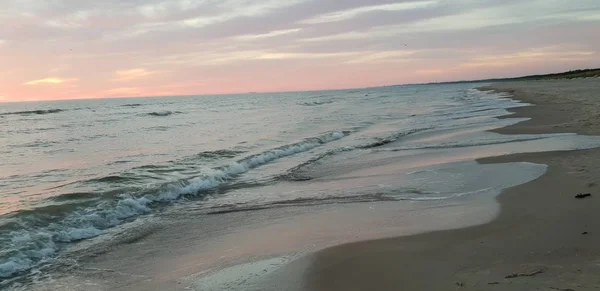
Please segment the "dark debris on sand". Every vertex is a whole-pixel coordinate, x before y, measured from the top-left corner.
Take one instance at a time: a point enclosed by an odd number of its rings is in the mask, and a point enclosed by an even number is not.
[[[580,199],[588,197],[592,196],[591,195],[591,193],[580,193],[576,195],[575,198]]]
[[[504,277],[508,279],[510,278],[525,277],[529,277],[537,275],[542,273],[545,271],[542,269],[531,272],[523,273],[516,273],[509,275],[508,275]]]

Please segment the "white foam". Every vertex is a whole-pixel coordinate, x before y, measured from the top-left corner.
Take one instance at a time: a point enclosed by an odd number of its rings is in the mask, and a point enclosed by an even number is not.
[[[84,239],[94,237],[99,235],[103,232],[97,228],[91,227],[85,228],[68,228],[64,230],[58,231],[55,240],[63,242],[70,242]]]
[[[57,248],[55,243],[52,239],[52,234],[45,232],[33,232],[23,230],[19,231],[11,232],[11,241],[2,246],[6,252],[13,253],[13,255],[7,259],[0,262],[0,278],[4,278],[12,276],[17,273],[25,271],[31,268],[40,261],[52,256],[56,253]]]
[[[22,260],[14,258],[12,258],[2,263],[0,263],[0,277],[6,278],[12,276],[17,273],[22,272],[31,268],[32,266],[32,261],[30,260]]]

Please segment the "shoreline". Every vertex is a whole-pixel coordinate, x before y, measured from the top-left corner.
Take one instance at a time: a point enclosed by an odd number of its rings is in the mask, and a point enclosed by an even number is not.
[[[600,148],[581,150],[518,154],[476,160],[480,163],[530,162],[546,164],[550,167],[543,176],[531,182],[507,189],[497,197],[501,210],[497,218],[486,224],[454,230],[438,231],[416,235],[351,243],[332,247],[318,252],[311,256],[311,264],[303,278],[308,290],[477,290],[596,290],[600,287],[600,246],[600,233],[594,233],[600,227],[599,198],[595,197],[600,183]],[[600,103],[593,99],[600,91],[600,82],[592,80],[561,80],[557,81],[526,81],[494,84],[481,89],[510,93],[512,98],[537,105],[511,109],[512,114],[504,118],[527,117],[531,120],[492,131],[503,134],[558,133],[568,132],[591,135],[600,135]],[[575,194],[591,192],[593,196],[584,200],[574,198]]]
[[[416,204],[406,203],[370,202],[369,206],[351,203],[339,207],[338,203],[267,209],[254,212],[235,212],[207,216],[199,209],[183,205],[162,213],[160,219],[149,218],[146,222],[140,222],[144,229],[129,228],[116,232],[105,240],[92,241],[64,257],[64,263],[49,276],[61,279],[43,280],[19,290],[52,290],[76,285],[81,290],[367,290],[398,290],[401,286],[408,290],[445,290],[473,285],[471,275],[455,278],[454,274],[471,264],[472,256],[468,251],[475,250],[478,254],[491,251],[488,242],[501,241],[506,237],[506,224],[500,224],[497,231],[484,230],[476,234],[456,235],[464,231],[494,222],[500,210],[499,190],[482,195],[467,195],[464,199]],[[545,149],[544,143],[536,142],[532,145],[519,144],[510,150],[500,147],[484,150],[478,154],[469,148],[453,151],[460,161],[464,160],[478,169],[472,175],[474,181],[485,177],[490,185],[517,185],[535,178],[526,176],[532,171],[520,172],[515,163],[499,165],[477,165],[475,158],[502,152],[518,152]],[[572,151],[511,155],[517,163],[524,160],[544,163],[558,153],[569,155]],[[521,269],[513,264],[500,272],[536,272],[535,266]],[[396,179],[402,168],[389,167],[377,170]],[[255,191],[279,192],[290,185],[278,184]],[[433,279],[441,285],[419,287],[419,282]],[[361,163],[345,164],[340,169],[356,169]],[[573,144],[565,143],[556,148],[574,148],[577,143],[574,139]],[[447,252],[448,247],[457,247],[461,256],[453,257],[458,251]],[[481,163],[503,162],[489,158],[477,161]],[[545,166],[522,163],[521,167],[538,168]],[[535,197],[522,205],[536,204]],[[517,122],[506,119],[500,126]],[[519,183],[504,184],[515,179],[522,179]],[[450,233],[449,238],[441,237],[439,233]],[[405,161],[399,159],[396,163],[404,166]],[[335,277],[335,286],[327,285]],[[465,235],[470,240],[471,244],[465,244]],[[442,190],[448,190],[449,184],[444,184]],[[478,267],[489,262],[479,261]],[[543,169],[534,176],[541,177]],[[597,220],[595,215],[585,219]],[[552,177],[562,177],[562,172]],[[489,290],[485,284],[481,290]],[[368,163],[366,169],[373,169]],[[503,111],[493,116],[507,113]],[[499,175],[508,172],[512,175]]]

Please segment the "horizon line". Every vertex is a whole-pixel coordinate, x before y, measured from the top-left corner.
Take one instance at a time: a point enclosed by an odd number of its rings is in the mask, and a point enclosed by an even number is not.
[[[202,93],[198,94],[164,95],[131,96],[118,96],[112,97],[108,96],[100,97],[81,97],[60,99],[42,100],[30,100],[10,101],[0,100],[0,104],[34,102],[49,102],[81,100],[91,100],[95,99],[99,100],[108,99],[123,99],[146,98],[182,97],[216,96],[228,96],[233,95],[256,94],[296,93],[323,91],[358,90],[398,86],[425,85],[462,83],[490,82],[499,81],[508,81],[512,80],[517,81],[522,79],[523,81],[527,78],[539,77],[568,74],[573,72],[600,71],[600,68],[593,68],[591,69],[576,69],[554,73],[538,74],[528,75],[513,77],[504,77],[483,79],[467,80],[460,80],[433,82],[394,84],[374,86],[360,87],[339,88],[321,89],[298,90],[280,91],[252,91],[240,93],[220,93],[208,94]]]

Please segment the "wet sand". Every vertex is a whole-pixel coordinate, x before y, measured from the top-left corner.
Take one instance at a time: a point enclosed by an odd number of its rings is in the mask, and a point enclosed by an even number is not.
[[[358,242],[328,248],[314,254],[303,279],[309,290],[547,290],[600,290],[600,162],[600,149],[511,155],[479,160],[480,163],[501,163],[523,161],[549,165],[548,173],[533,181],[507,190],[497,198],[502,207],[498,218],[487,224],[455,230],[433,232],[412,236]],[[531,117],[531,120],[494,131],[503,134],[569,132],[600,136],[600,80],[595,79],[579,80],[533,81],[494,84],[486,89],[512,93],[516,98],[536,105],[514,109],[512,117]],[[577,193],[592,193],[591,197],[575,199]]]

